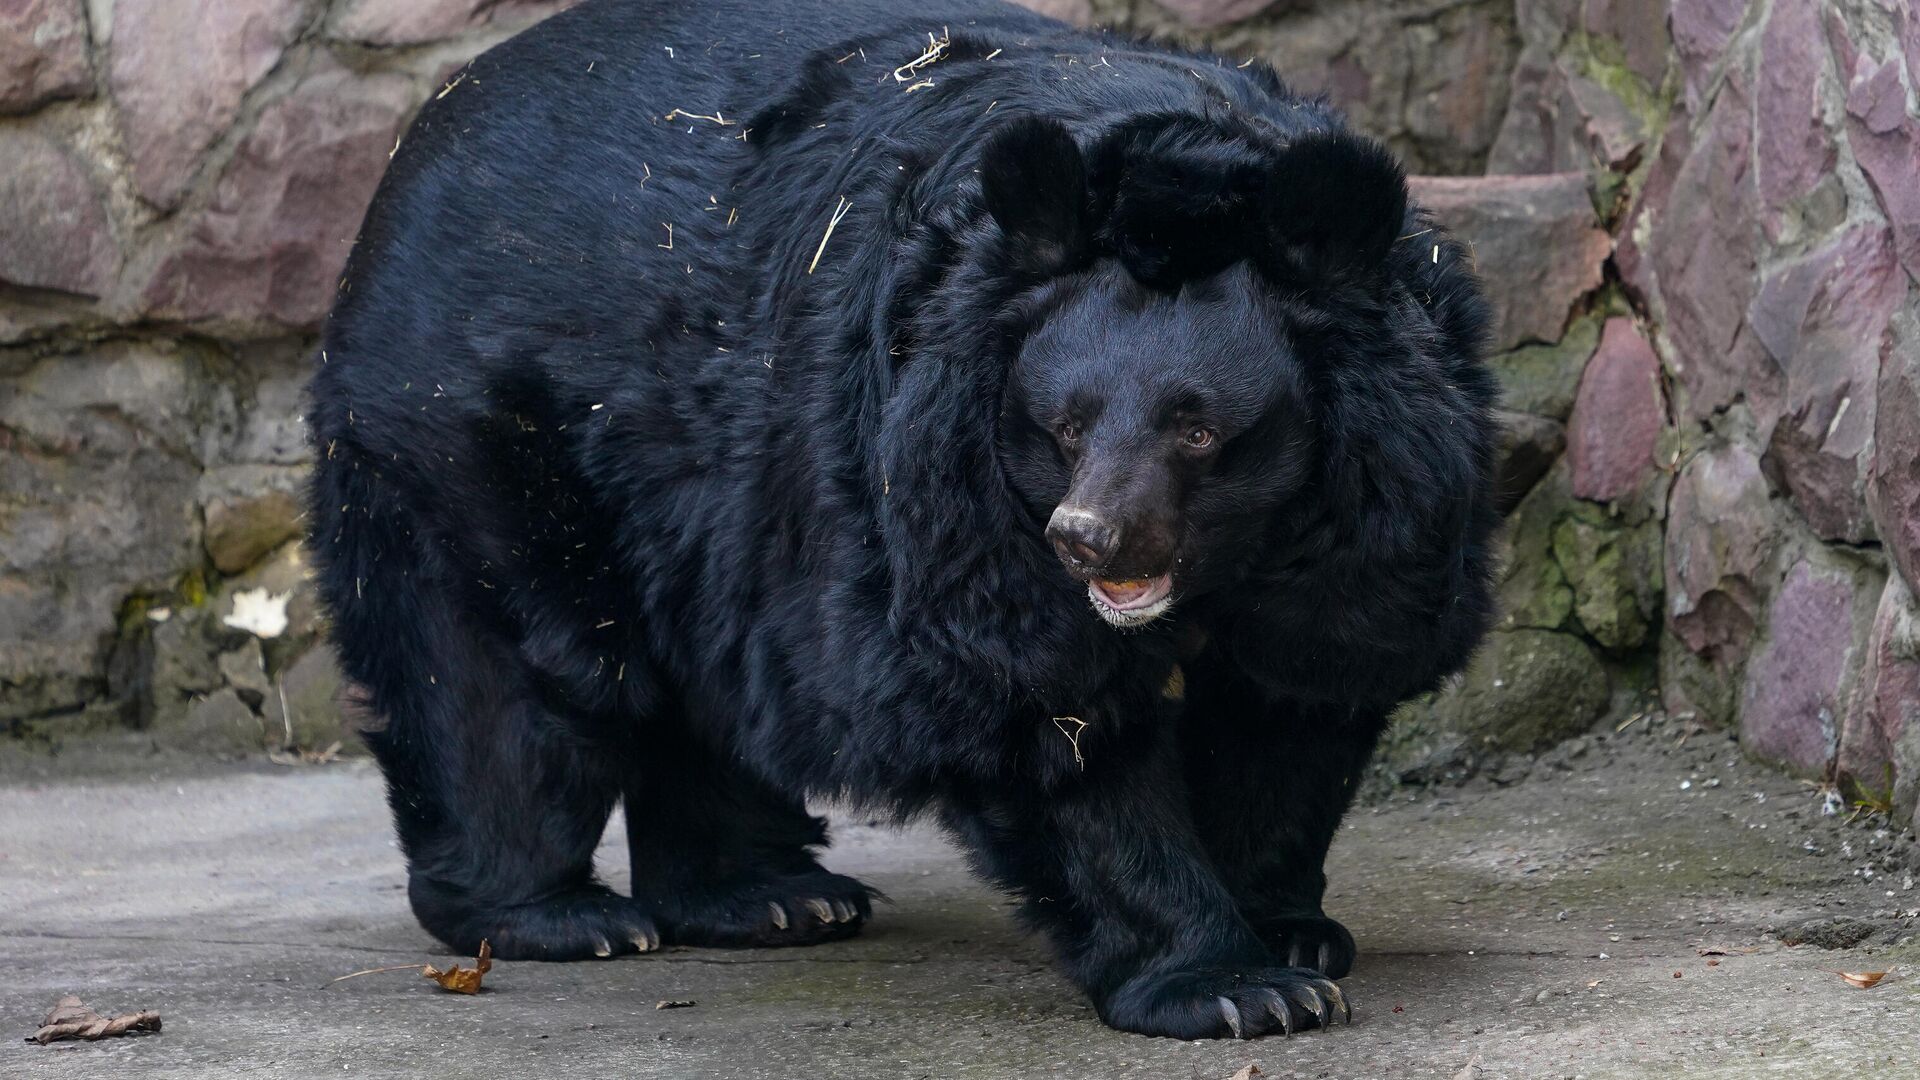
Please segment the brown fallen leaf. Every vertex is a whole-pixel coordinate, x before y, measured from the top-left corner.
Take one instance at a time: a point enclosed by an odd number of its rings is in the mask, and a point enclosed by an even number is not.
[[[162,1025],[160,1014],[151,1010],[113,1017],[103,1017],[84,1005],[78,996],[67,995],[60,998],[42,1022],[42,1026],[26,1040],[44,1045],[63,1039],[95,1040],[125,1035],[134,1032],[159,1032]]]
[[[1835,971],[1833,972],[1851,985],[1863,989],[1869,989],[1877,985],[1888,975],[1887,971],[1854,973]]]
[[[1264,1075],[1257,1065],[1249,1064],[1231,1075],[1227,1080],[1247,1080]]]
[[[693,1000],[662,1000],[657,1002],[655,1006],[656,1010],[664,1010],[694,1007],[698,1003]]]
[[[480,945],[474,968],[466,969],[456,964],[443,971],[429,964],[422,971],[422,976],[437,982],[444,990],[466,994],[476,994],[481,991],[483,978],[491,968],[491,949],[489,941],[483,940]]]

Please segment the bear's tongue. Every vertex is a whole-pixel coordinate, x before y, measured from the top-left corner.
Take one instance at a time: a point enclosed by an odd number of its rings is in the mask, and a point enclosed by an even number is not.
[[[1170,583],[1170,575],[1164,574],[1153,578],[1131,579],[1096,579],[1092,583],[1102,599],[1115,608],[1122,610],[1146,606],[1158,600]]]

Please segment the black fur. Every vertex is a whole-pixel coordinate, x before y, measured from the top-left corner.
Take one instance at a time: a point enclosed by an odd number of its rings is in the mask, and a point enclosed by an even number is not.
[[[592,0],[478,59],[409,131],[367,220],[325,336],[310,422],[319,456],[310,537],[344,665],[385,723],[368,738],[385,772],[420,922],[454,948],[563,960],[679,944],[800,944],[853,932],[870,914],[869,890],[814,861],[827,836],[802,799],[834,795],[901,816],[935,814],[1044,932],[1111,1025],[1180,1038],[1258,1033],[1326,1022],[1353,939],[1321,910],[1326,849],[1389,709],[1461,667],[1488,619],[1493,384],[1476,359],[1486,313],[1458,249],[1409,205],[1397,165],[1265,70],[1073,30],[990,0],[958,0],[914,18],[876,1]],[[1176,607],[1130,632],[1090,610],[1088,579],[1144,578],[1171,572]],[[617,799],[627,806],[635,888],[624,898],[595,881],[590,853]],[[1102,570],[1047,525],[1062,500],[1084,501],[1113,526]],[[952,40],[935,62],[895,78],[944,26]]]

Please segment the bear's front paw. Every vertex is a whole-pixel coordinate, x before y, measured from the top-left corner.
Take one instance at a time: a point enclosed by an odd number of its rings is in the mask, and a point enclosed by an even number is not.
[[[1275,955],[1291,966],[1311,968],[1332,979],[1343,978],[1350,972],[1357,954],[1356,942],[1350,932],[1339,922],[1320,914],[1280,915],[1254,919],[1253,924],[1261,939]]]
[[[1101,1018],[1112,1027],[1141,1034],[1185,1039],[1216,1038],[1252,1038],[1276,1032],[1291,1035],[1296,1031],[1329,1026],[1335,1018],[1351,1023],[1351,1010],[1338,986],[1314,970],[1296,967],[1264,967],[1241,971],[1205,969],[1139,976],[1123,984],[1098,1005]]]

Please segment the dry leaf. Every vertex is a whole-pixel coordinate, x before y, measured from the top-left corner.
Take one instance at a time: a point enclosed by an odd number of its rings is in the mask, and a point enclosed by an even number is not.
[[[431,965],[426,966],[422,972],[423,977],[436,981],[444,990],[466,994],[476,994],[481,992],[484,975],[491,969],[491,950],[489,941],[483,940],[480,945],[474,969],[462,968],[456,964],[443,971]]]
[[[161,1030],[161,1017],[157,1012],[145,1011],[114,1017],[103,1017],[86,1007],[77,996],[67,995],[62,997],[44,1019],[41,1027],[27,1039],[44,1045],[62,1039],[94,1040],[125,1035],[131,1032],[157,1032]]]
[[[1863,989],[1870,989],[1887,977],[1888,971],[1854,973],[1835,971],[1834,973],[1853,986]]]
[[[657,1002],[655,1006],[656,1010],[664,1010],[694,1007],[698,1003],[693,1000],[662,1000]]]
[[[1250,1064],[1231,1075],[1227,1080],[1252,1080],[1252,1078],[1264,1075],[1258,1065]]]

